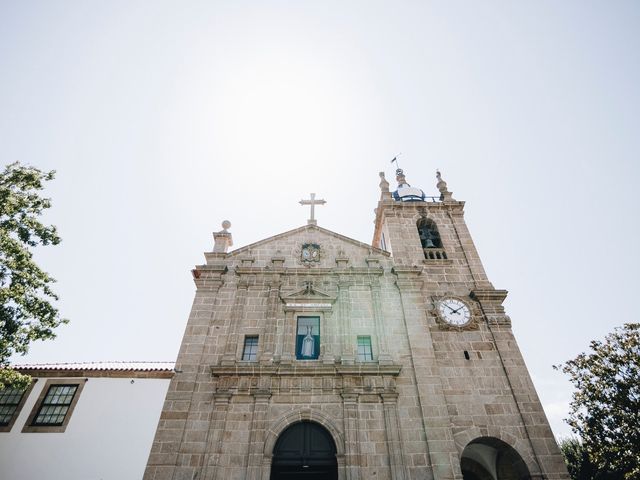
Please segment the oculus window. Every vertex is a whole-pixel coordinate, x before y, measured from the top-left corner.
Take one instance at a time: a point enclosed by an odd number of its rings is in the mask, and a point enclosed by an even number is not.
[[[357,353],[358,361],[372,361],[373,359],[372,351],[371,336],[357,336]]]
[[[244,346],[242,356],[242,361],[257,361],[258,340],[258,336],[246,336],[244,342]]]
[[[297,321],[296,350],[296,358],[299,360],[313,360],[318,359],[320,347],[320,317],[316,316],[298,316]]]

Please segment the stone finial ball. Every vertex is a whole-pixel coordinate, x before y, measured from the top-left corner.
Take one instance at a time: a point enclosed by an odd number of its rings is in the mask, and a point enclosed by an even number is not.
[[[231,226],[231,222],[227,220],[225,220],[222,222],[222,226],[225,230],[230,228]]]

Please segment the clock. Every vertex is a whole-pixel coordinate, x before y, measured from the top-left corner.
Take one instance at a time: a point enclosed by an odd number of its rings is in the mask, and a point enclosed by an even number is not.
[[[448,297],[450,298],[443,298],[437,302],[437,311],[443,321],[452,326],[466,326],[471,320],[471,312],[469,306],[460,299]]]

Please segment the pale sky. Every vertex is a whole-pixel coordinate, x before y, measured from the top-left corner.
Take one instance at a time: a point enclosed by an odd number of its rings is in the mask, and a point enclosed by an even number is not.
[[[319,225],[363,242],[371,242],[380,170],[393,180],[392,158],[398,154],[409,183],[435,196],[435,170],[439,167],[455,198],[466,201],[466,219],[492,284],[510,291],[505,308],[556,435],[567,436],[566,416],[572,387],[565,377],[550,367],[573,357],[623,322],[637,321],[640,216],[637,197],[640,174],[640,3],[634,1],[429,2],[425,1],[200,1],[0,1],[0,153],[3,166],[16,160],[59,173],[46,192],[54,201],[46,220],[58,226],[63,244],[39,250],[36,258],[58,280],[59,308],[72,323],[59,329],[56,341],[35,344],[25,361],[175,360],[194,294],[190,268],[202,263],[222,220],[229,219],[236,248],[305,224],[309,211],[297,203],[312,191],[329,202],[316,210]]]

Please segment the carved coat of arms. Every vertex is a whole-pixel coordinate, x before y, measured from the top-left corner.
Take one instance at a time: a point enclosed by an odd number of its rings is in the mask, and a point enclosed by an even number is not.
[[[301,252],[301,259],[302,263],[307,264],[311,264],[315,262],[320,262],[320,245],[313,243],[306,243],[302,245]]]

